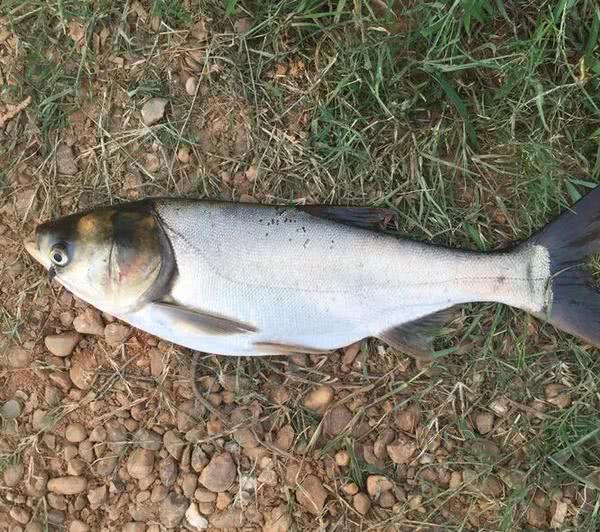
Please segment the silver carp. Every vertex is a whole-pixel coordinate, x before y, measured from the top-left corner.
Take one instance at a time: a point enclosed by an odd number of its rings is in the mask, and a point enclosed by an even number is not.
[[[599,347],[600,343],[600,295],[585,264],[588,257],[600,249],[600,186],[527,241],[503,251],[486,254],[447,248],[400,238],[381,230],[391,212],[375,208],[314,206],[294,207],[158,198],[93,209],[38,226],[35,240],[25,244],[29,252],[69,291],[95,307],[156,336],[195,350],[224,355],[260,355],[327,352],[373,336],[404,352],[417,356],[431,353],[434,333],[445,323],[453,306],[471,302],[497,302],[522,309]]]

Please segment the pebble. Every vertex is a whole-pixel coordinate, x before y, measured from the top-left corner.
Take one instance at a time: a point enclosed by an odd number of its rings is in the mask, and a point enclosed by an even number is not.
[[[338,451],[335,455],[335,461],[337,465],[343,467],[347,466],[350,462],[350,456],[348,452],[341,450],[343,451]]]
[[[371,507],[371,503],[369,498],[366,494],[362,493],[358,493],[353,496],[353,505],[356,511],[362,515],[366,515]]]
[[[223,510],[225,509],[231,504],[232,500],[231,496],[227,493],[225,492],[221,492],[223,493],[218,493],[216,500],[216,508],[219,510]]]
[[[105,484],[96,488],[89,490],[87,494],[87,498],[93,510],[97,508],[106,500],[107,494],[107,488]]]
[[[548,525],[547,520],[547,514],[545,510],[533,503],[531,503],[528,508],[526,514],[527,522],[533,527],[540,529],[546,529]]]
[[[324,433],[331,438],[337,437],[345,431],[354,417],[347,407],[343,405],[339,405],[330,410],[325,416],[324,425]]]
[[[186,164],[190,162],[191,158],[190,151],[190,149],[188,145],[184,145],[179,148],[179,149],[177,153],[177,158],[182,164]]]
[[[148,126],[155,124],[163,118],[168,100],[164,98],[154,97],[145,102],[141,110],[142,121]]]
[[[185,443],[173,430],[169,430],[163,434],[163,443],[166,449],[171,456],[177,461],[181,460],[183,450]]]
[[[245,516],[241,509],[232,509],[234,508],[218,513],[213,513],[209,518],[209,524],[218,529],[229,529],[242,528],[245,521]]]
[[[113,322],[108,324],[104,329],[104,335],[106,343],[111,346],[115,347],[120,345],[124,343],[130,335],[131,329],[127,326],[117,322]]]
[[[217,494],[204,488],[197,488],[194,493],[194,499],[201,503],[206,503],[215,502]]]
[[[190,76],[186,81],[185,86],[186,93],[191,96],[194,96],[196,92],[197,86],[197,82],[195,77],[194,76]]]
[[[162,357],[163,359],[163,354],[160,350],[156,348],[152,348],[149,353],[150,359],[150,365],[151,375],[154,377],[159,377],[163,370],[163,364]]]
[[[286,451],[291,448],[295,437],[295,433],[293,427],[289,424],[282,427],[277,434],[274,444],[279,448]]]
[[[154,464],[154,453],[150,450],[142,448],[137,448],[129,456],[127,463],[127,471],[131,477],[138,479],[142,479],[150,475],[152,472]]]
[[[189,525],[195,530],[203,530],[208,528],[208,520],[203,516],[199,512],[197,504],[192,502],[189,507],[185,513],[185,517]]]
[[[182,489],[183,493],[187,498],[191,499],[194,495],[197,486],[198,478],[197,474],[191,473],[185,473],[183,477],[182,485]]]
[[[145,523],[132,521],[133,522],[126,523],[123,528],[121,532],[145,532],[146,528],[146,527]]]
[[[168,528],[174,528],[181,522],[189,506],[189,502],[185,497],[174,492],[171,492],[161,501],[159,513],[161,523]]]
[[[91,529],[90,528],[85,522],[76,519],[72,521],[69,528],[69,532],[87,532]]]
[[[66,440],[72,443],[79,443],[86,439],[87,433],[86,435],[86,430],[82,424],[78,423],[73,423],[68,425],[65,431],[65,436]]]
[[[69,370],[69,375],[70,379],[75,386],[81,390],[86,390],[91,387],[95,378],[95,370],[96,368],[95,357],[91,356],[87,353],[76,352],[71,359],[71,366]]]
[[[383,492],[379,498],[378,503],[382,508],[392,508],[395,503],[396,503],[396,499],[390,490],[385,492]]]
[[[44,532],[45,529],[39,521],[30,521],[25,528],[25,532]]]
[[[322,385],[311,391],[305,396],[303,403],[305,407],[311,410],[320,411],[324,410],[332,401],[334,397],[334,390],[330,386]]]
[[[87,464],[81,459],[76,458],[69,461],[67,465],[67,471],[68,475],[79,476],[83,474],[87,467]]]
[[[28,366],[30,362],[30,353],[24,349],[18,346],[14,346],[8,349],[7,358],[9,366],[13,368],[23,368]]]
[[[482,412],[477,415],[475,419],[475,423],[476,427],[480,434],[484,435],[490,432],[493,428],[495,418],[493,413],[487,412]]]
[[[88,308],[83,313],[78,315],[73,321],[73,325],[76,331],[82,334],[85,334],[101,336],[104,334],[104,325],[101,316],[97,311]]]
[[[66,500],[64,495],[61,495],[52,493],[48,493],[46,497],[49,505],[53,508],[59,510],[66,510],[67,506]]]
[[[223,492],[230,488],[235,480],[237,472],[236,466],[230,454],[226,452],[213,455],[209,463],[202,471],[199,478],[199,482],[205,487],[211,491],[216,492]]]
[[[417,448],[416,444],[411,440],[400,438],[395,442],[387,445],[386,449],[389,456],[394,463],[399,464],[405,464],[409,463]]]
[[[352,496],[358,493],[359,491],[359,487],[353,482],[349,482],[351,483],[346,483],[342,488],[345,493]]]
[[[125,428],[118,421],[112,420],[106,424],[107,440],[110,444],[109,446],[114,453],[120,453],[124,449],[128,442],[127,439],[127,432]]]
[[[324,507],[327,496],[327,492],[323,486],[321,480],[314,475],[307,475],[300,483],[296,491],[296,498],[299,504],[300,504],[311,513],[318,515],[321,513]]]
[[[158,467],[159,475],[162,483],[166,486],[170,486],[174,484],[177,478],[178,472],[178,465],[175,459],[171,456],[167,456],[167,457],[161,460]]]
[[[285,386],[278,386],[273,388],[271,392],[271,399],[275,404],[279,405],[283,405],[288,401],[290,397],[289,392]]]
[[[101,477],[105,477],[111,475],[115,469],[117,465],[118,460],[117,456],[106,456],[101,458],[94,463],[94,471],[96,476]],[[80,450],[80,456],[81,454],[81,448]]]
[[[571,397],[569,388],[561,384],[555,383],[547,384],[544,390],[545,396],[545,400],[561,409],[569,407],[571,403]]]
[[[367,491],[370,497],[377,499],[381,493],[391,490],[393,487],[393,483],[384,476],[380,475],[369,475],[367,478]]]
[[[76,332],[70,332],[54,335],[49,335],[45,337],[44,342],[46,347],[54,356],[63,357],[70,355],[81,339],[80,335]]]
[[[10,510],[9,514],[13,519],[21,524],[27,524],[31,517],[30,511],[24,508],[16,506],[13,506]]]
[[[162,446],[163,439],[159,434],[151,430],[140,428],[135,434],[135,442],[142,448],[154,451],[159,451]]]
[[[92,431],[89,436],[89,440],[92,442],[103,442],[105,441],[107,436],[106,429],[102,426],[96,426]]]
[[[66,495],[74,495],[83,492],[87,487],[87,481],[84,477],[74,476],[68,476],[66,477],[59,477],[49,480],[47,486],[48,490],[55,493]]]
[[[285,504],[280,504],[278,507],[274,508],[265,515],[265,523],[261,532],[288,532],[292,527],[292,522],[289,515],[289,511]]]
[[[17,400],[12,399],[5,402],[0,409],[0,415],[7,419],[12,419],[16,418],[20,415],[22,410],[21,405]]]
[[[400,429],[406,432],[413,433],[421,418],[421,413],[419,408],[416,404],[412,404],[404,409],[399,411],[396,417],[396,423]]]
[[[72,176],[77,173],[78,169],[73,152],[72,147],[64,143],[60,143],[56,151],[56,166],[59,174]]]
[[[17,486],[23,477],[24,473],[24,466],[21,464],[13,464],[7,466],[4,471],[3,476],[4,484],[8,487],[13,487]]]

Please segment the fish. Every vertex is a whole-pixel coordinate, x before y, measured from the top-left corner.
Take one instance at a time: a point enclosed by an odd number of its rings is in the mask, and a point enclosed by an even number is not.
[[[395,349],[420,358],[434,353],[434,339],[459,305],[475,302],[494,302],[518,308],[594,346],[600,346],[600,292],[588,267],[589,258],[600,249],[600,186],[528,239],[489,254],[457,249],[401,237],[386,229],[395,213],[387,209],[367,207],[261,205],[257,204],[170,198],[147,198],[140,201],[103,206],[41,224],[24,247],[65,288],[92,306],[152,335],[199,352],[236,356],[284,355],[299,353],[328,353],[371,336]]]

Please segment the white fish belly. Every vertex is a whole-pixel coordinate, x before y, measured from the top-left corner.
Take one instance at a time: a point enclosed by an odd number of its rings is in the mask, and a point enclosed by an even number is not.
[[[320,350],[334,349],[457,304],[473,301],[497,301],[532,310],[542,305],[544,268],[542,251],[527,249],[508,254],[483,255],[460,252],[413,242],[320,219],[293,209],[213,203],[166,202],[158,211],[173,249],[179,273],[170,293],[177,303],[255,326],[257,333],[216,335],[192,331],[178,323],[162,309],[147,307],[120,317],[135,326],[168,340],[197,350],[226,355],[265,355],[260,343],[274,343]]]

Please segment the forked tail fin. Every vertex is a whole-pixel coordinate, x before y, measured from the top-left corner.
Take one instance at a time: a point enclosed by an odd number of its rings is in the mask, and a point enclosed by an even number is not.
[[[529,243],[542,246],[548,250],[550,261],[550,271],[549,302],[545,318],[556,327],[579,337],[591,344],[600,347],[600,284],[592,277],[592,258],[596,253],[600,260],[600,186],[598,186],[557,219],[533,236]]]

